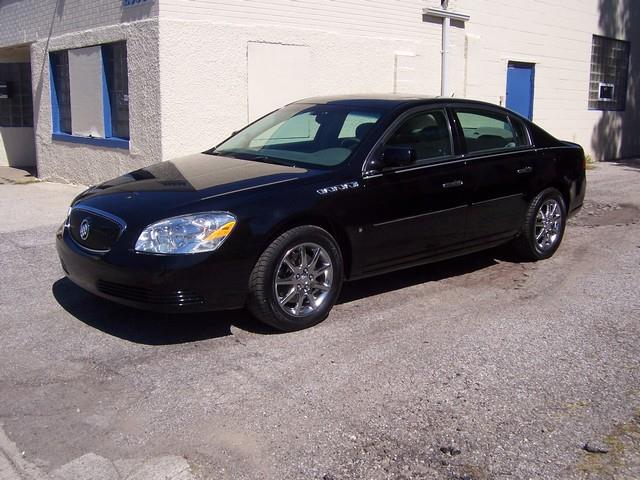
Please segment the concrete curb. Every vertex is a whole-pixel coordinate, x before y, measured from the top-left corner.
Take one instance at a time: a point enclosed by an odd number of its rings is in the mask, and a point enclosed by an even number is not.
[[[0,424],[0,480],[77,480],[81,479],[108,480],[196,480],[187,461],[182,456],[168,455],[145,459],[141,458],[123,459],[113,461],[90,452],[69,462],[54,470],[49,476],[39,468],[26,460],[15,444],[9,439]]]

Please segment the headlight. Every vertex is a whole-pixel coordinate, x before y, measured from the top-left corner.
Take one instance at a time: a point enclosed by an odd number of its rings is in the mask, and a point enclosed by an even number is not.
[[[136,243],[135,250],[139,252],[163,254],[189,254],[216,250],[224,241],[233,229],[236,223],[236,217],[226,212],[208,212],[189,215],[179,216],[160,221],[150,225],[143,230]]]

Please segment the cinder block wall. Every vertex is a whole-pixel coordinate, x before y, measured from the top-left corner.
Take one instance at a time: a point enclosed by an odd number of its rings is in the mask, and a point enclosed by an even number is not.
[[[91,29],[149,18],[158,17],[158,1],[156,0],[134,7],[125,8],[120,0],[20,0],[0,2],[0,47],[21,44],[27,44],[37,40],[46,39],[50,35],[54,37],[87,29]]]

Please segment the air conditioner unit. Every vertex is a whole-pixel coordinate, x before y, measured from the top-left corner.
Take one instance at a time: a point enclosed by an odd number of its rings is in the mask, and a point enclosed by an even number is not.
[[[598,89],[598,101],[615,101],[615,91],[614,84],[600,82]]]

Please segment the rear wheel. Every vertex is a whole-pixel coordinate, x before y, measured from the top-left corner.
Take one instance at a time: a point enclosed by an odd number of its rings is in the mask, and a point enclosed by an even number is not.
[[[549,188],[539,193],[531,202],[524,219],[520,236],[515,239],[513,244],[517,253],[525,259],[534,261],[548,258],[552,256],[558,248],[562,240],[566,222],[566,205],[562,195],[556,188]]]
[[[284,331],[291,331],[307,328],[320,322],[326,318],[336,301],[341,289],[343,277],[343,267],[342,258],[338,245],[330,234],[321,228],[313,226],[301,226],[293,229],[278,237],[261,255],[252,272],[249,285],[248,309],[258,320]]]

